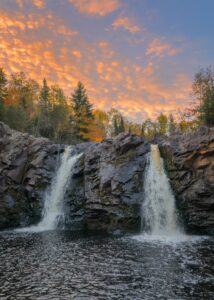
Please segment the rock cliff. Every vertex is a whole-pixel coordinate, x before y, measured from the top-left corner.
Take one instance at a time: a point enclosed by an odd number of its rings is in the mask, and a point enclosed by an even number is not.
[[[176,195],[177,200],[177,204],[182,216],[185,229],[189,232],[205,234],[214,234],[214,128],[210,129],[203,127],[198,132],[184,135],[175,135],[170,138],[168,142],[161,142],[160,144],[161,152],[165,160],[171,182],[172,187]]]
[[[37,222],[40,218],[43,205],[43,199],[44,193],[48,186],[50,185],[51,179],[54,173],[58,154],[61,150],[59,146],[52,144],[49,140],[42,138],[38,138],[12,130],[6,125],[0,122],[0,217],[0,229],[4,228],[20,226],[25,226]]]
[[[150,145],[140,137],[124,133],[113,139],[108,139],[100,143],[85,143],[74,146],[70,151],[74,153],[83,153],[72,171],[72,175],[69,186],[64,198],[65,228],[75,230],[98,231],[115,233],[130,232],[135,232],[140,229],[141,219],[141,206],[144,196],[144,173],[146,165],[146,155],[150,150]],[[28,134],[17,132],[0,122],[0,229],[25,226],[35,224],[41,219],[41,215],[44,204],[45,193],[47,193],[60,160],[60,155],[65,149],[66,145],[57,145],[44,138],[36,138]],[[203,128],[194,134],[180,135],[174,135],[168,141],[162,140],[158,141],[169,175],[171,184],[176,196],[177,203],[185,228],[189,232],[207,234],[214,234],[214,129]]]
[[[117,138],[106,140],[100,143],[85,143],[74,146],[71,151],[84,153],[74,168],[70,184],[64,199],[65,225],[67,229],[112,232],[132,232],[138,230],[140,226],[140,209],[143,198],[143,176],[146,163],[145,155],[149,150],[149,146],[142,138],[128,134],[121,134]],[[34,224],[40,220],[42,209],[44,205],[44,196],[50,186],[53,177],[56,170],[60,155],[65,150],[65,145],[55,145],[47,139],[35,137],[12,130],[4,124],[0,122],[0,229],[23,226]]]

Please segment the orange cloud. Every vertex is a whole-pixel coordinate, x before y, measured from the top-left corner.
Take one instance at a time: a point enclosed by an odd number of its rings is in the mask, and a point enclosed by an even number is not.
[[[75,57],[77,58],[81,58],[81,56],[82,56],[80,51],[76,50],[73,50],[72,52]]]
[[[9,30],[12,27],[19,28],[20,30],[24,30],[26,26],[25,22],[21,19],[22,20],[15,19],[17,18],[12,17],[4,12],[5,11],[0,11],[0,28],[5,30]]]
[[[37,7],[39,8],[43,8],[45,5],[45,0],[16,0],[16,3],[20,6],[18,7],[23,8],[26,2],[27,3],[32,4]]]
[[[131,19],[127,17],[119,17],[113,22],[112,27],[115,29],[122,28],[132,33],[135,33],[140,31],[140,27],[136,25],[134,21]]]
[[[147,55],[153,55],[159,57],[163,57],[164,55],[173,56],[174,56],[180,52],[181,52],[181,49],[179,48],[175,48],[171,45],[170,44],[165,42],[158,38],[156,38],[152,40],[146,52]]]
[[[78,34],[78,32],[74,30],[70,30],[72,29],[65,27],[67,26],[61,25],[60,24],[56,30],[57,33],[62,35],[69,36],[73,36]]]
[[[105,16],[111,13],[117,9],[118,9],[120,4],[119,0],[69,0],[79,12],[86,14],[92,15]]]
[[[82,35],[66,25],[60,18],[50,12],[44,18],[39,9],[35,12],[27,15],[22,15],[17,13],[12,15],[5,11],[0,13],[0,28],[1,32],[0,55],[0,66],[5,68],[8,73],[13,72],[24,71],[29,76],[41,82],[44,76],[48,79],[48,84],[58,83],[69,96],[79,80],[83,82],[87,89],[89,97],[95,108],[106,110],[113,107],[122,111],[129,119],[140,122],[147,117],[154,117],[162,111],[166,112],[170,112],[179,107],[180,109],[184,105],[189,93],[190,79],[183,74],[179,74],[167,85],[163,84],[156,74],[158,68],[154,62],[152,57],[147,58],[146,64],[143,68],[140,64],[133,63],[133,60],[125,57],[116,51],[108,41],[104,40],[93,42],[88,42]],[[60,33],[62,40],[58,41],[59,33]]]

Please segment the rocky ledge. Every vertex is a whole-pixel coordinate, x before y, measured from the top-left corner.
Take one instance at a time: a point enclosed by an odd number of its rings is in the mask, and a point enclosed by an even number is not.
[[[165,159],[172,187],[176,195],[177,204],[182,217],[185,228],[189,233],[214,234],[214,128],[210,129],[203,127],[198,132],[184,135],[175,135],[170,138],[168,142],[160,142],[161,153]]]
[[[138,136],[124,133],[113,139],[108,139],[100,143],[85,143],[74,146],[70,152],[83,154],[74,167],[67,192],[64,196],[65,228],[73,230],[98,231],[112,233],[135,232],[140,229],[141,219],[141,207],[144,196],[144,173],[146,165],[146,155],[150,150],[150,145]],[[0,122],[0,229],[27,226],[39,222],[44,204],[45,194],[49,191],[52,179],[57,170],[60,159],[60,155],[65,149],[66,145],[57,145],[44,138],[36,138],[30,135],[12,130],[4,124]],[[169,140],[159,141],[160,150],[164,158],[169,175],[171,184],[176,196],[178,206],[185,228],[189,232],[205,234],[214,234],[214,129],[203,128],[194,134],[172,136]]]
[[[146,154],[149,150],[149,146],[142,138],[128,134],[121,134],[117,138],[106,140],[100,143],[88,143],[76,145],[71,151],[84,153],[73,169],[70,183],[64,199],[65,225],[67,229],[110,232],[133,232],[140,229],[140,209],[143,198],[143,176],[146,163]],[[65,145],[56,145],[44,138],[36,138],[30,135],[12,130],[4,124],[0,122],[0,229],[26,226],[37,223],[40,219],[46,193],[50,187],[51,181],[56,171],[60,155],[65,150]]]

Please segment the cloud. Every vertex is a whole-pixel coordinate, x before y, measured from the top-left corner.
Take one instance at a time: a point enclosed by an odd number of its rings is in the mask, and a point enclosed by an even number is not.
[[[73,50],[72,53],[75,57],[80,59],[82,55],[81,56],[81,52],[77,50]]]
[[[113,22],[112,27],[115,29],[122,28],[132,33],[135,33],[140,31],[140,27],[137,25],[136,24],[133,20],[128,17],[119,17]]]
[[[44,76],[48,79],[48,84],[58,83],[64,89],[67,95],[70,95],[79,80],[83,82],[87,89],[89,97],[95,108],[106,110],[113,107],[122,111],[126,117],[133,121],[141,122],[148,117],[152,118],[162,111],[166,112],[170,112],[185,105],[186,98],[188,100],[190,82],[189,78],[184,74],[179,74],[168,83],[162,83],[161,68],[157,74],[159,66],[153,57],[155,54],[146,54],[152,56],[145,56],[144,66],[130,58],[117,51],[111,43],[103,37],[102,39],[88,42],[84,35],[67,25],[65,21],[49,10],[44,17],[41,11],[36,9],[32,13],[22,14],[19,12],[0,11],[0,29],[1,33],[0,54],[0,66],[6,69],[8,74],[12,72],[24,71],[27,75],[41,82]],[[168,46],[164,52],[172,51],[173,47]],[[160,49],[157,53],[162,56]]]
[[[76,9],[80,12],[85,14],[92,15],[105,16],[109,14],[118,9],[120,4],[119,0],[69,0],[71,4],[73,4]]]
[[[147,55],[151,55],[159,57],[162,57],[166,55],[169,56],[174,56],[178,54],[181,50],[180,48],[176,48],[171,45],[163,40],[163,39],[156,38],[152,40],[149,45],[146,52]]]
[[[37,7],[37,8],[41,8],[40,9],[45,7],[45,0],[16,0],[16,2],[20,8],[23,8],[26,3],[29,4],[31,4]]]

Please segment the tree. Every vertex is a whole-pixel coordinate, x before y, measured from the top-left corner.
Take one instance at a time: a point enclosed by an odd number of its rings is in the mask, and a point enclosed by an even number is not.
[[[7,95],[7,81],[5,73],[3,69],[4,68],[0,68],[0,120],[4,120],[5,109],[4,108],[5,103],[5,99]]]
[[[68,131],[69,113],[69,108],[67,103],[65,94],[61,88],[55,85],[51,87],[50,91],[50,95],[51,109],[49,115],[50,113],[50,121],[53,134],[53,137],[52,137],[55,142],[60,143],[64,141],[69,142],[66,138],[67,133]]]
[[[119,131],[116,117],[114,117],[113,122],[113,135],[116,136],[119,134]]]
[[[72,95],[71,101],[72,103],[73,114],[71,117],[71,123],[74,129],[73,132],[75,141],[77,142],[90,140],[89,134],[90,132],[89,126],[91,122],[94,118],[92,110],[92,104],[90,104],[87,94],[87,92],[84,86],[80,81],[77,86],[77,87]]]
[[[149,119],[148,119],[144,121],[141,128],[141,135],[146,139],[150,139],[154,138],[155,134],[156,136],[157,131],[156,127],[157,127],[155,122],[153,122]]]
[[[175,122],[172,114],[170,114],[168,120],[168,130],[170,135],[175,133],[176,131],[176,123]]]
[[[205,69],[201,69],[195,76],[194,82],[193,85],[193,92],[196,98],[197,102],[196,108],[195,109],[199,117],[199,119],[202,123],[203,124],[209,126],[214,126],[214,72],[213,72],[211,67],[209,67]]]
[[[37,106],[39,95],[39,84],[35,80],[29,79],[26,76],[23,72],[18,72],[20,73],[15,73],[11,75],[11,79],[8,83],[8,94],[5,100],[6,106],[6,113],[11,114],[12,111],[15,115],[15,111],[17,111],[17,115],[22,116],[22,121],[16,118],[12,121],[8,121],[10,126],[19,130],[26,131],[31,133],[35,133],[35,121],[37,114]],[[9,112],[9,106],[11,109]],[[16,124],[14,123],[16,119]],[[9,120],[9,117],[6,118]]]
[[[109,116],[107,113],[97,109],[95,110],[93,110],[94,119],[92,123],[91,121],[90,128],[90,140],[92,140],[98,142],[99,142],[106,138],[107,134],[107,129],[109,122]]]
[[[38,133],[42,136],[49,138],[52,138],[53,136],[53,128],[51,122],[51,116],[50,118],[51,110],[50,92],[50,88],[48,87],[46,79],[43,80],[43,85],[40,93],[39,108],[38,127]]]
[[[162,136],[164,136],[165,135],[167,131],[167,127],[168,119],[166,115],[162,113],[158,116],[157,120],[158,134]]]
[[[22,131],[25,132],[26,130],[27,117],[23,110],[21,110],[18,106],[14,105],[10,105],[10,106],[6,108],[5,117],[5,122],[12,128],[16,130]]]
[[[118,133],[122,133],[125,132],[125,126],[123,116],[121,115],[119,120],[117,121],[119,121],[118,124],[119,122],[118,127]]]

